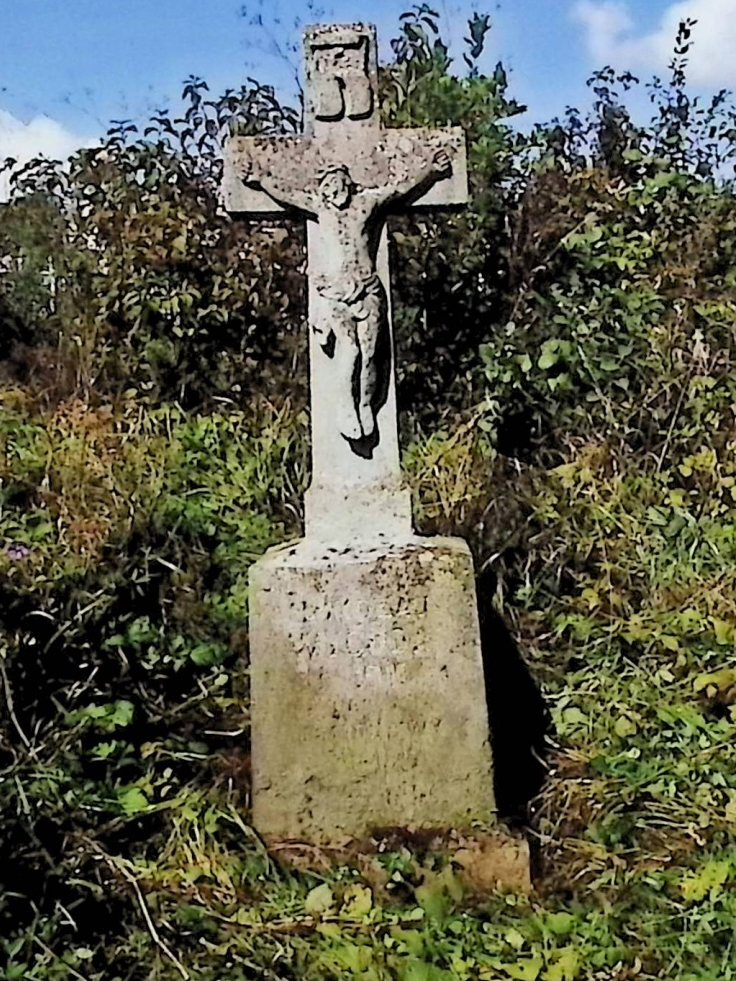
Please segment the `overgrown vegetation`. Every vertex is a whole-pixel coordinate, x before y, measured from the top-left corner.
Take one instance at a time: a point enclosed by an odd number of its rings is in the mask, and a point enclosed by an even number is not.
[[[396,847],[320,875],[290,871],[268,856],[248,825],[247,568],[268,545],[298,534],[301,494],[307,481],[302,251],[299,235],[229,222],[216,209],[220,141],[226,131],[289,133],[297,115],[258,85],[212,100],[200,79],[187,82],[182,118],[160,114],[142,136],[121,122],[103,147],[78,154],[69,171],[37,161],[16,177],[14,200],[1,208],[0,467],[0,927],[6,979],[113,981],[361,978],[365,981],[623,981],[638,978],[714,981],[733,977],[736,900],[736,260],[733,186],[722,178],[735,149],[734,111],[725,93],[706,103],[687,94],[685,67],[691,25],[682,25],[669,80],[649,86],[655,118],[645,126],[628,116],[625,94],[637,81],[605,69],[591,79],[592,108],[520,136],[506,122],[518,112],[501,65],[489,78],[476,69],[489,21],[472,20],[464,72],[456,76],[430,10],[424,6],[407,15],[381,78],[388,125],[462,124],[468,127],[473,201],[467,212],[440,220],[419,216],[395,223],[397,326],[407,468],[422,529],[464,533],[496,587],[494,600],[543,691],[554,721],[545,788],[527,814],[539,861],[535,894],[469,897],[442,856]]]

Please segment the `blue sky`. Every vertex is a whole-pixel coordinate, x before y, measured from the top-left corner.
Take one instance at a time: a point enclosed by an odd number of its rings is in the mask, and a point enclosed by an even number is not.
[[[294,91],[293,72],[298,57],[290,50],[299,38],[297,22],[369,20],[377,24],[384,51],[397,28],[399,15],[408,5],[400,0],[323,0],[322,10],[305,0],[262,0],[263,28],[251,23],[260,0],[0,0],[0,154],[26,155],[34,150],[61,155],[83,142],[95,141],[113,118],[143,119],[154,107],[176,104],[182,80],[191,73],[206,77],[214,93],[239,85],[250,74],[273,84],[286,97]],[[460,51],[466,19],[473,8],[490,12],[494,26],[488,42],[487,67],[501,59],[510,72],[512,94],[529,105],[528,122],[543,121],[563,112],[566,105],[586,102],[585,79],[591,70],[608,62],[632,69],[646,78],[665,69],[676,24],[683,15],[699,18],[691,69],[695,87],[707,91],[736,86],[736,0],[507,0],[473,3],[462,0],[437,0],[445,31]]]

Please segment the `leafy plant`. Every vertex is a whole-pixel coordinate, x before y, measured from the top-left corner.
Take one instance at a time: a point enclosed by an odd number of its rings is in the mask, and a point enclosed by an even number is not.
[[[654,119],[637,125],[625,102],[639,81],[605,67],[590,79],[592,107],[522,134],[508,123],[519,111],[502,64],[485,76],[478,65],[492,25],[488,15],[473,15],[459,75],[432,8],[423,3],[404,14],[380,83],[386,125],[465,125],[468,134],[472,202],[466,212],[434,220],[418,213],[395,222],[395,303],[406,469],[421,530],[466,535],[493,596],[543,691],[554,722],[545,792],[529,805],[529,829],[538,853],[535,895],[469,895],[449,857],[398,847],[313,873],[291,869],[268,853],[249,825],[247,630],[248,569],[264,548],[298,534],[307,471],[302,244],[298,236],[232,222],[219,214],[216,197],[224,135],[294,132],[297,115],[257,82],[217,99],[196,76],[186,80],[181,114],[157,113],[142,135],[125,119],[114,124],[103,147],[76,155],[69,170],[37,160],[15,176],[13,200],[2,207],[0,305],[0,928],[3,977],[55,981],[362,979],[366,981],[598,981],[732,979],[736,824],[736,453],[734,369],[736,258],[733,188],[723,177],[734,148],[733,107],[724,92],[708,102],[687,93],[686,62],[693,24],[681,26],[669,79],[650,84]]]

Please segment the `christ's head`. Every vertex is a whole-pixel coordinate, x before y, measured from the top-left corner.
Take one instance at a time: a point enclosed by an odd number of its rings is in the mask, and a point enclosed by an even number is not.
[[[322,173],[319,183],[319,190],[324,203],[340,210],[345,209],[350,203],[355,191],[355,187],[347,167],[341,165],[328,168]]]

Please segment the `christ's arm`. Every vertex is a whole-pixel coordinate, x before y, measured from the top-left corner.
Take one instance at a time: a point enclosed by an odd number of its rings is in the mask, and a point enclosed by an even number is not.
[[[441,149],[436,151],[431,160],[421,172],[414,174],[404,180],[388,186],[375,192],[378,202],[382,205],[390,204],[402,199],[418,200],[431,189],[434,184],[451,176],[452,172],[452,164],[446,151]]]
[[[282,207],[288,209],[298,209],[306,212],[314,217],[315,213],[311,194],[303,189],[295,189],[291,183],[282,182],[272,175],[264,176],[254,173],[243,176],[243,182],[246,186],[262,191],[275,202]]]

